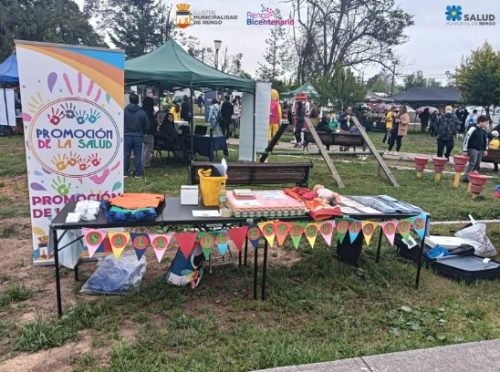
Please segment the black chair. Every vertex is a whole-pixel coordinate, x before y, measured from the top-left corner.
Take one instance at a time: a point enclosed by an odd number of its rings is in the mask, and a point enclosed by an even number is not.
[[[194,129],[194,134],[197,135],[206,135],[208,127],[203,125],[196,125]]]

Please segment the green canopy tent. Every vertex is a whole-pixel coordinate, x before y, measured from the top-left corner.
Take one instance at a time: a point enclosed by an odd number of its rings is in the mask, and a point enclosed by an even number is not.
[[[304,93],[311,97],[316,98],[320,97],[319,96],[318,92],[310,82],[306,82],[305,84],[298,88],[294,90],[288,92],[284,92],[279,95],[283,98],[292,98],[296,96],[296,95],[300,93]]]
[[[254,80],[236,77],[220,71],[209,66],[190,55],[171,38],[160,47],[152,52],[125,62],[125,80],[127,85],[143,84],[150,85],[158,85],[163,88],[174,90],[181,88],[189,88],[191,98],[195,90],[206,91],[220,89],[236,90],[253,96],[253,108],[256,108],[256,84]],[[255,115],[252,115],[252,132],[255,136],[256,126]],[[191,133],[194,133],[193,116],[191,116]],[[252,145],[252,153],[255,153],[255,137]],[[193,151],[193,138],[190,145]]]
[[[219,89],[229,89],[253,94],[255,91],[255,82],[254,80],[235,77],[215,69],[198,60],[190,55],[171,38],[163,45],[154,51],[139,57],[129,60],[125,62],[125,78],[127,85],[142,84],[161,84],[165,89],[174,90],[180,88],[189,88],[203,91]]]

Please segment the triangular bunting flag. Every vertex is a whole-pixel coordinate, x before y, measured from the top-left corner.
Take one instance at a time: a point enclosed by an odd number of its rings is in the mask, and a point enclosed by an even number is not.
[[[292,241],[293,244],[296,249],[298,249],[302,235],[304,231],[302,224],[298,223],[294,223],[291,228],[290,230],[290,234]]]
[[[274,223],[271,221],[267,221],[265,222],[259,222],[258,225],[261,231],[269,245],[269,247],[272,247],[274,242],[275,236]]]
[[[383,222],[381,223],[382,229],[389,242],[391,246],[394,245],[394,240],[396,229],[396,222],[394,221],[389,221],[387,222]]]
[[[248,229],[248,226],[242,226],[244,227],[233,228],[229,229],[228,233],[230,239],[234,244],[237,250],[240,251],[242,250],[244,244]]]
[[[314,246],[318,232],[318,224],[316,223],[310,223],[305,226],[304,230],[304,234],[306,237],[312,249]]]
[[[203,248],[203,253],[206,260],[208,260],[210,256],[212,249],[213,248]]]
[[[405,240],[406,239],[410,236],[411,229],[411,225],[409,221],[410,220],[403,220],[399,221],[397,226],[397,230]]]
[[[278,221],[274,221],[274,228],[276,235],[277,242],[279,247],[282,247],[287,236],[292,226],[292,224],[287,222]]]
[[[340,220],[336,220],[336,230],[339,243],[342,244],[343,241],[345,237],[348,232],[349,228],[349,224],[348,220],[342,219],[338,219]]]
[[[362,231],[366,245],[369,245],[372,237],[375,231],[378,224],[372,221],[363,221],[361,222],[362,226]]]
[[[412,227],[417,234],[420,240],[424,239],[426,230],[425,222],[426,220],[426,215],[422,213],[422,214],[419,215],[411,218],[410,221],[412,225]]]
[[[329,221],[323,221],[320,225],[319,231],[322,236],[326,242],[327,246],[331,246],[331,242],[334,231],[335,226],[335,222],[333,220]]]
[[[112,253],[112,250],[109,238],[106,231],[102,233],[106,235],[105,236],[102,242],[98,248],[95,253]]]
[[[213,248],[215,245],[215,238],[211,233],[207,232],[199,232],[197,236],[198,238],[199,243],[202,249]]]
[[[228,249],[228,244],[229,240],[228,239],[227,232],[225,231],[220,231],[222,232],[215,233],[215,242],[222,256],[224,256]]]
[[[95,253],[99,247],[103,242],[105,237],[106,237],[106,233],[98,230],[85,228],[81,228],[84,236],[84,244],[87,246],[88,250],[89,257],[91,258]]]
[[[125,247],[129,241],[130,239],[130,234],[127,232],[108,232],[108,238],[109,238],[113,253],[115,259],[119,259]]]
[[[132,232],[131,234],[130,232],[132,244],[136,253],[138,260],[141,260],[142,256],[144,253],[147,247],[149,246],[150,242],[148,234],[144,233],[136,233]]]
[[[166,234],[149,234],[150,242],[151,245],[154,251],[158,261],[160,263],[167,248],[171,241],[173,236],[174,236],[174,233],[170,233]]]
[[[247,232],[247,237],[253,245],[254,249],[258,249],[260,239],[262,234],[261,235],[261,231],[257,225],[250,225]]]
[[[188,259],[194,248],[196,240],[197,235],[194,231],[193,233],[187,232],[183,232],[181,233],[176,233],[175,236],[176,239],[180,249],[186,259]]]
[[[361,231],[362,227],[361,222],[356,220],[352,220],[349,227],[349,235],[351,244],[355,241]]]

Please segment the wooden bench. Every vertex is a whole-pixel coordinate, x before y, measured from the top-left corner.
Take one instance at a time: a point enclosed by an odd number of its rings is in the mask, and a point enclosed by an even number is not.
[[[482,158],[482,162],[500,163],[500,150],[498,150],[488,149],[488,156]]]
[[[333,145],[344,147],[362,147],[365,151],[366,144],[361,134],[343,133],[332,133],[317,131],[322,143],[328,148]],[[310,131],[304,131],[304,136],[305,148],[308,143],[315,143],[314,139]]]
[[[294,184],[292,185],[307,187],[310,170],[313,166],[312,162],[288,163],[283,162],[277,163],[251,163],[240,162],[236,163],[228,163],[227,176],[228,174],[227,185],[259,185],[282,184]],[[199,184],[199,179],[198,170],[201,169],[211,168],[211,162],[192,161],[189,171],[189,180],[190,184]]]

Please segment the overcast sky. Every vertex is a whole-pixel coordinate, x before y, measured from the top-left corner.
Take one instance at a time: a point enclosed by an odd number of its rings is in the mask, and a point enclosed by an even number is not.
[[[452,2],[448,0],[402,0],[397,3],[404,10],[414,16],[415,25],[405,29],[409,39],[405,44],[396,48],[396,53],[402,56],[403,64],[400,69],[400,74],[407,74],[421,69],[427,77],[432,77],[442,81],[446,80],[446,71],[453,72],[456,66],[460,64],[462,57],[480,46],[486,40],[491,43],[496,50],[500,50],[500,8],[496,0],[462,0],[458,2]],[[189,26],[185,33],[198,37],[204,46],[213,46],[213,39],[221,39],[223,48],[227,45],[229,54],[243,53],[243,69],[254,75],[265,48],[264,41],[268,35],[271,26],[246,26],[247,11],[259,12],[262,4],[266,7],[281,9],[284,18],[288,18],[290,7],[289,2],[276,0],[241,0],[237,1],[219,0],[193,0],[172,2],[166,0],[164,4],[172,4],[187,3],[191,4],[191,11],[202,10],[214,10],[219,14],[238,15],[238,21],[225,21],[221,26],[207,25]],[[464,14],[494,14],[496,18],[496,26],[451,26],[446,24],[445,10],[447,5],[461,5]],[[377,72],[379,67],[370,65],[365,72],[365,79]],[[77,0],[78,5],[82,6],[84,0]]]

